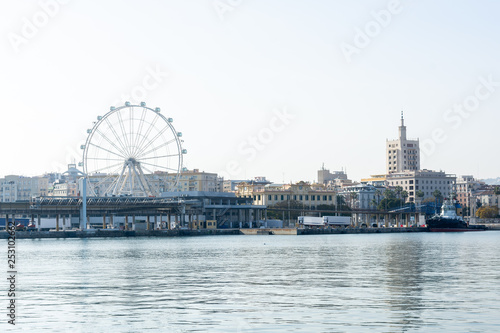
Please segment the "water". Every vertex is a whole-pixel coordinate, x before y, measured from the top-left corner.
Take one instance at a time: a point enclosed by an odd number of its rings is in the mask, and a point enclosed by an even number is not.
[[[355,332],[363,331],[384,332],[500,332],[500,232],[479,232],[475,233],[430,233],[296,236],[216,236],[181,238],[79,239],[17,240],[18,269],[18,322],[15,329],[6,323],[6,292],[2,292],[0,300],[0,331],[51,332]],[[1,289],[7,290],[6,281],[2,278]],[[3,240],[0,248],[7,246]]]

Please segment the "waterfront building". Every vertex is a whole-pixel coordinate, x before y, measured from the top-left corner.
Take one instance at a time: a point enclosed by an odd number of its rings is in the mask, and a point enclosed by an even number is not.
[[[335,205],[336,190],[329,189],[323,184],[311,184],[307,182],[301,181],[294,184],[270,184],[263,186],[259,184],[242,183],[237,186],[237,196],[244,197],[248,197],[252,198],[255,205],[259,205],[272,206],[283,202],[296,201],[303,204],[304,208],[315,209],[320,205]]]
[[[79,196],[77,183],[69,182],[65,181],[61,181],[53,184],[53,186],[49,196],[66,197],[75,197]]]
[[[0,178],[0,201],[3,202],[29,201],[31,197],[32,191],[32,181],[31,177],[20,176],[16,175],[9,175],[2,178]]]
[[[192,170],[185,170],[181,172],[177,189],[178,192],[189,191],[214,192],[221,192],[223,185],[222,183],[223,179],[219,177],[216,173],[212,173],[201,171],[200,173],[199,169],[194,169]],[[173,181],[175,175],[171,175],[165,178],[167,183]]]
[[[342,170],[343,171],[336,171],[330,172],[330,170],[326,169],[325,170],[324,164],[321,169],[322,170],[318,170],[318,183],[321,184],[327,185],[329,183],[333,181],[340,180],[348,180],[347,174]]]
[[[152,192],[160,195],[165,192],[185,192],[189,191],[206,192],[222,192],[222,179],[215,173],[204,172],[197,169],[192,170],[183,170],[180,175],[176,187],[175,182],[177,178],[177,173],[157,172],[143,175],[151,188]],[[92,184],[93,192],[88,189],[88,196],[112,196],[111,189],[116,179],[120,175],[116,174],[94,174],[87,177],[88,182]]]
[[[416,201],[416,192],[420,190],[424,193],[423,199],[432,198],[435,190],[439,190],[444,198],[447,198],[454,191],[454,187],[456,180],[456,175],[448,174],[442,171],[434,171],[425,169],[423,170],[407,170],[403,172],[391,173],[387,175],[387,182],[388,186],[393,188],[401,186],[404,191],[407,191],[408,195],[407,201],[412,202]]]
[[[187,191],[183,192],[164,192],[161,196],[165,198],[176,198],[180,203],[184,202],[188,203],[192,208],[180,213],[176,218],[176,221],[183,220],[196,228],[206,228],[210,229],[221,228],[225,228],[260,227],[260,221],[265,219],[265,206],[254,204],[252,198],[248,197],[239,197],[234,193],[216,192]]]
[[[362,178],[360,182],[362,184],[367,185],[371,185],[377,187],[386,187],[387,185],[387,175],[383,174],[384,175],[372,175],[368,178]]]
[[[250,184],[255,185],[256,189],[273,183],[267,180],[266,181],[266,177],[256,177],[252,180],[224,180],[223,183],[223,192],[230,192],[237,193],[237,186],[242,183]]]
[[[31,178],[31,197],[47,196],[48,195],[49,187],[49,178],[45,176],[36,176]]]
[[[476,194],[475,197],[482,207],[493,206],[498,207],[500,210],[500,194],[495,194],[495,190],[493,189],[489,189],[487,190],[477,191],[480,192]]]
[[[380,199],[385,189],[385,187],[378,186],[378,187],[368,184],[356,184],[358,185],[348,186],[344,187],[342,192],[338,193],[345,197],[345,202],[349,205],[351,209],[358,210],[372,210],[376,209],[377,203],[377,199]]]
[[[406,127],[404,124],[403,112],[401,112],[401,124],[399,127],[399,135],[396,140],[386,141],[386,174],[403,172],[406,170],[420,170],[420,158],[419,139],[413,140],[407,138],[406,131]]]
[[[484,182],[477,180],[471,175],[464,175],[457,178],[455,190],[457,199],[462,206],[471,207],[471,201],[473,204],[476,200],[475,196],[480,189],[485,189],[486,185]]]

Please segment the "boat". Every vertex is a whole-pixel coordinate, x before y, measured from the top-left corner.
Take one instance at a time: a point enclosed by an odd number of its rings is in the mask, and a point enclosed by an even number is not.
[[[452,202],[452,200],[445,200],[441,208],[441,212],[439,215],[437,214],[426,220],[427,227],[429,231],[434,232],[458,232],[475,231],[479,231],[486,230],[486,227],[483,225],[470,225],[460,216],[456,214],[456,210],[455,206]]]

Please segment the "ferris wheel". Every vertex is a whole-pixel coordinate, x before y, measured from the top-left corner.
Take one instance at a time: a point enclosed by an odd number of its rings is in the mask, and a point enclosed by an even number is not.
[[[182,147],[182,132],[176,132],[172,123],[174,119],[166,117],[160,113],[160,108],[151,109],[143,102],[138,105],[132,105],[127,101],[124,106],[110,108],[110,111],[103,116],[98,116],[93,128],[87,130],[88,136],[84,145],[80,146],[83,150],[83,166],[87,179],[87,184],[89,195],[98,196],[156,196],[160,193],[174,190],[177,186],[182,167],[183,155],[187,152]]]

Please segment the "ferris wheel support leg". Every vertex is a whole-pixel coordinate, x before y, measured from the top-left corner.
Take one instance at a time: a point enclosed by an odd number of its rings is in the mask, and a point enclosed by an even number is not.
[[[113,195],[116,195],[117,193],[118,186],[119,186],[123,176],[126,166],[125,164],[122,169],[122,171],[116,183],[112,192]]]
[[[139,164],[138,167],[139,174],[138,176],[140,184],[143,189],[147,194],[148,195],[153,195],[151,188],[148,182],[146,181],[145,176]]]
[[[87,186],[86,181],[87,183],[86,177],[83,177],[82,188],[83,186],[82,193],[82,207],[80,223],[80,229],[84,231],[87,227]]]

